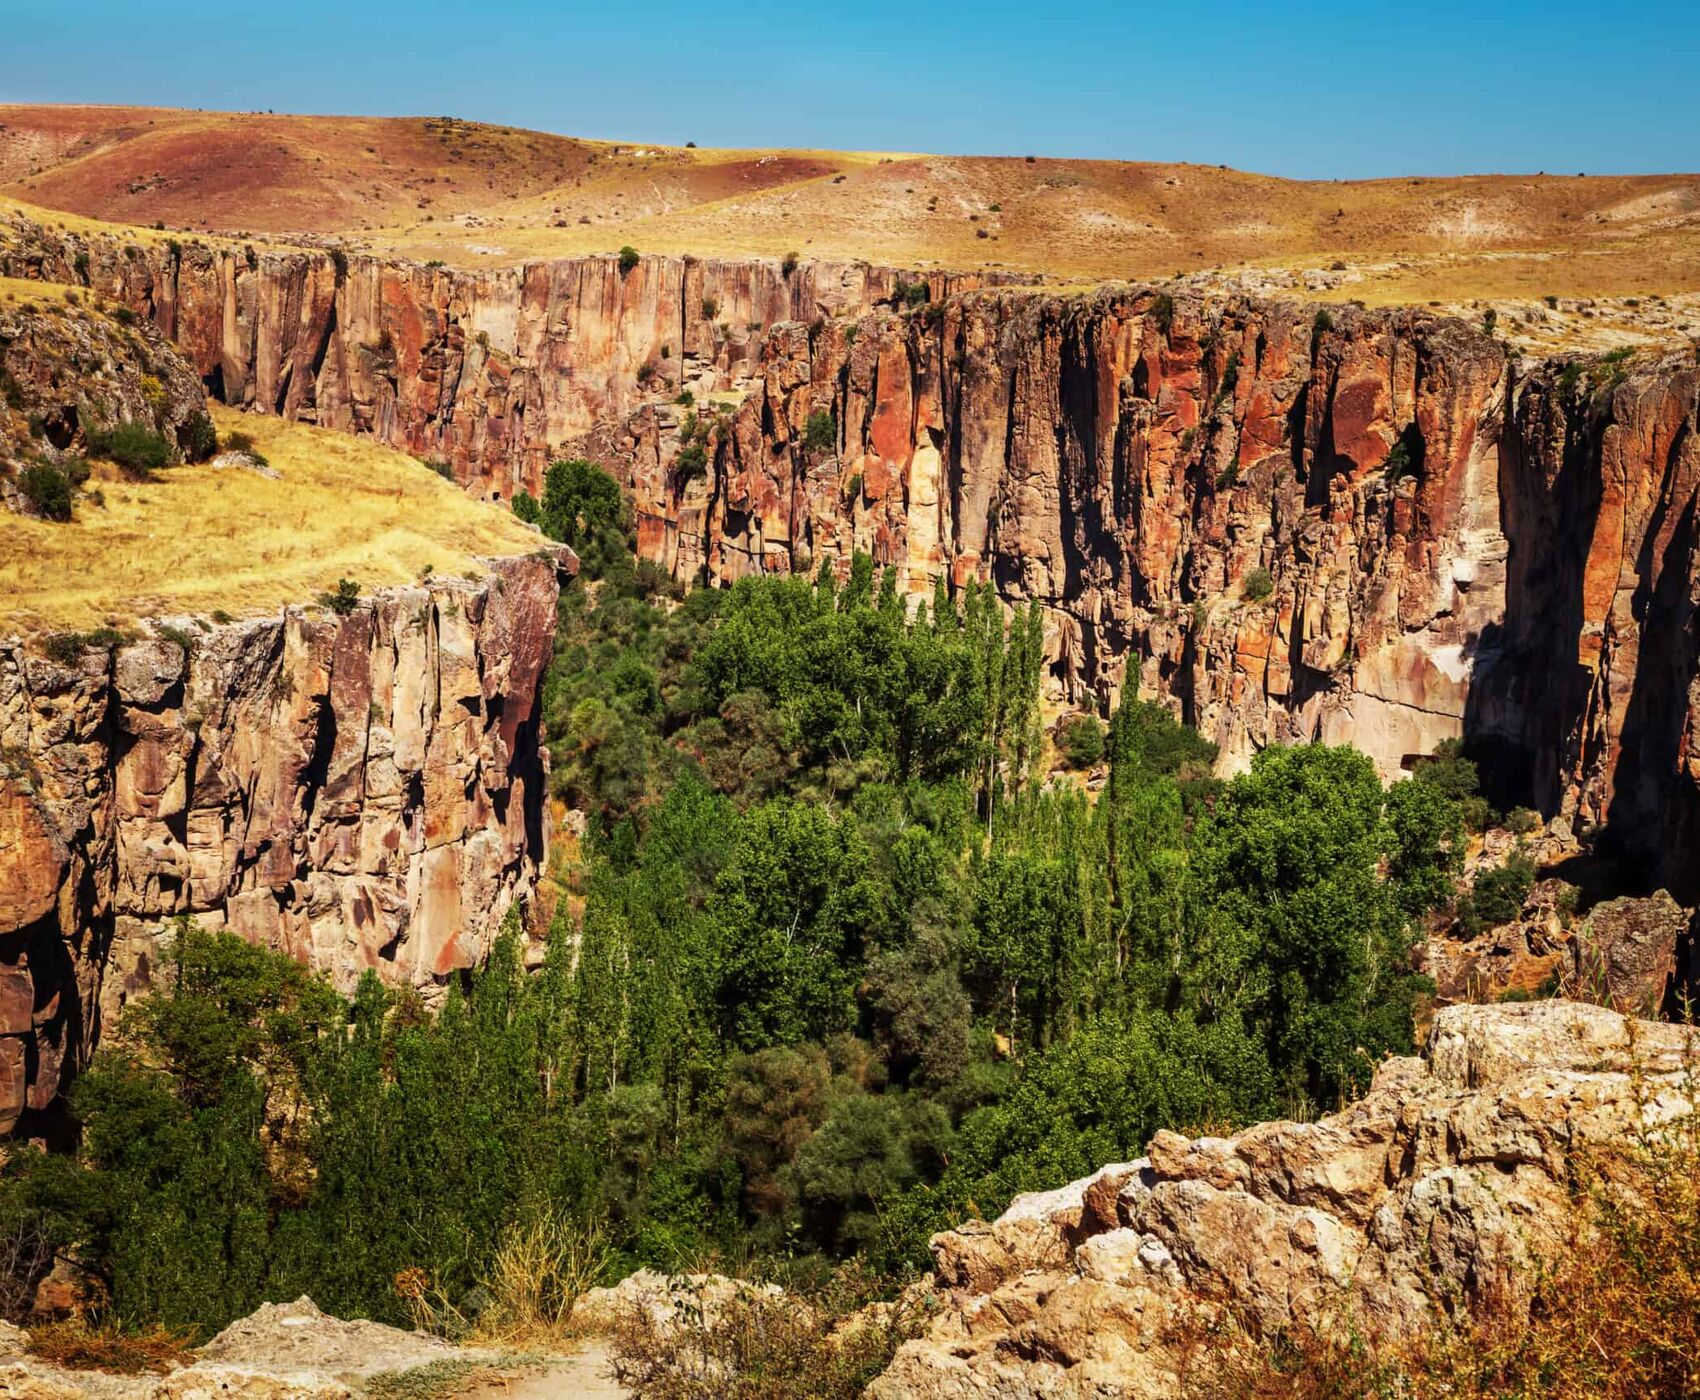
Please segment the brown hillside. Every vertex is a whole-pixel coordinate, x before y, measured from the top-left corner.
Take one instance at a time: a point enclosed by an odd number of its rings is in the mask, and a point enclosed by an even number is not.
[[[104,107],[0,106],[0,192],[35,205],[126,223],[282,236],[337,236],[376,251],[468,265],[637,247],[647,252],[857,258],[902,265],[996,266],[1088,281],[1242,269],[1300,274],[1298,290],[1384,301],[1632,297],[1700,291],[1700,175],[1498,175],[1332,182],[1290,181],[1217,167],[1103,161],[791,151],[719,151],[596,142],[441,118],[312,117]]]

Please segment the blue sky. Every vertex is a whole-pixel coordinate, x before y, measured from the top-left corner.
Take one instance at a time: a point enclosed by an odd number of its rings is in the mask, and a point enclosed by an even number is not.
[[[951,7],[895,0],[848,4],[462,4],[298,0],[260,5],[98,0],[0,0],[0,98],[378,114],[448,114],[587,136],[712,145],[776,145],[1198,161],[1306,178],[1538,170],[1595,173],[1700,169],[1700,3],[1653,0],[1617,6],[1568,0],[1283,5],[1221,0],[1209,5],[1092,0]]]

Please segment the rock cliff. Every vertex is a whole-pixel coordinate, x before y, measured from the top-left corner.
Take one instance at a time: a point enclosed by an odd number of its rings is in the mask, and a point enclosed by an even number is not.
[[[224,400],[374,435],[419,455],[445,457],[468,489],[501,496],[537,485],[550,456],[581,450],[621,472],[637,507],[640,551],[690,580],[813,567],[865,547],[923,597],[936,579],[990,578],[1009,601],[1038,598],[1047,610],[1051,685],[1074,700],[1107,706],[1132,678],[1173,705],[1239,765],[1263,744],[1315,738],[1358,745],[1390,776],[1447,737],[1467,736],[1503,805],[1526,803],[1575,832],[1601,826],[1647,892],[1662,884],[1686,905],[1700,896],[1700,641],[1692,621],[1700,577],[1700,364],[1689,354],[1646,363],[1520,360],[1487,333],[1419,310],[1380,311],[1131,288],[1070,297],[930,273],[927,305],[909,306],[898,272],[855,264],[584,258],[474,273],[319,252],[87,236],[13,220],[0,227],[0,270],[80,280],[152,317]],[[707,470],[680,461],[682,425],[709,424]],[[809,447],[808,422],[829,413],[833,445]]]
[[[895,297],[904,273],[860,263],[641,257],[628,269],[615,256],[563,259],[477,273],[326,251],[70,232],[17,217],[0,221],[0,274],[84,285],[150,318],[193,362],[214,399],[378,438],[416,456],[446,460],[469,489],[505,499],[521,488],[538,493],[544,466],[604,422],[618,421],[652,396],[728,389],[760,366],[763,330],[774,323],[858,313]],[[997,280],[993,274],[911,274],[936,298]]]
[[[1081,297],[983,290],[914,312],[778,326],[764,343],[762,376],[714,432],[711,469],[697,476],[677,469],[679,410],[651,405],[604,441],[633,488],[642,550],[684,576],[726,582],[748,573],[810,568],[862,548],[903,570],[910,594],[926,596],[937,578],[989,577],[1006,598],[1044,604],[1052,683],[1072,698],[1106,706],[1132,680],[1172,703],[1237,765],[1263,744],[1319,739],[1355,744],[1391,775],[1444,739],[1465,734],[1484,757],[1502,803],[1524,802],[1579,829],[1601,824],[1686,903],[1700,894],[1691,853],[1700,830],[1700,652],[1692,620],[1700,578],[1700,437],[1695,433],[1700,364],[1689,354],[1633,368],[1621,361],[1528,363],[1466,325],[1415,310],[1373,312],[1126,290]],[[835,449],[805,444],[811,414],[834,417]]]
[[[933,1238],[940,1310],[925,1336],[906,1344],[868,1394],[876,1400],[995,1395],[1034,1397],[1164,1396],[1180,1393],[1171,1323],[1195,1308],[1228,1310],[1254,1337],[1269,1340],[1297,1320],[1325,1327],[1344,1315],[1376,1337],[1410,1337],[1444,1312],[1513,1290],[1523,1269],[1569,1245],[1571,1172],[1584,1156],[1595,1170],[1623,1173],[1637,1143],[1695,1107],[1696,1032],[1579,1004],[1550,1002],[1517,1006],[1458,1006],[1440,1012],[1424,1057],[1385,1062],[1364,1100],[1316,1123],[1266,1122],[1225,1140],[1158,1133],[1142,1160],[1114,1166],[1055,1192],[1018,1198],[997,1222],[975,1222]]]
[[[344,617],[300,607],[261,621],[162,629],[151,639],[52,657],[0,640],[0,1130],[34,1122],[128,994],[147,982],[169,920],[181,914],[291,953],[349,991],[365,969],[420,984],[478,960],[511,904],[526,897],[544,858],[544,752],[540,743],[540,685],[552,648],[559,569],[574,566],[569,550],[498,561],[483,580],[434,579],[367,598]]]

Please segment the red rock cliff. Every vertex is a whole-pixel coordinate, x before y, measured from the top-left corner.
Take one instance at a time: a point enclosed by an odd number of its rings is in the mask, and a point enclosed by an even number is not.
[[[498,561],[484,581],[444,580],[379,593],[342,618],[291,608],[278,618],[222,626],[197,634],[189,650],[166,638],[86,653],[70,666],[0,641],[0,1016],[0,1132],[50,1108],[61,1084],[130,991],[146,983],[168,920],[181,913],[291,954],[350,991],[365,968],[418,984],[479,960],[511,904],[528,896],[544,858],[544,761],[538,715],[542,676],[552,650],[560,553]]]
[[[1694,428],[1700,369],[1691,355],[1641,367],[1523,364],[1485,334],[1420,311],[1371,312],[1118,291],[1086,298],[980,291],[916,313],[777,326],[765,342],[761,377],[717,435],[710,471],[687,481],[675,470],[677,410],[655,404],[604,440],[634,491],[642,550],[682,575],[717,581],[844,560],[857,548],[904,570],[909,591],[925,596],[936,578],[990,577],[1007,598],[1045,605],[1053,682],[1073,697],[1107,706],[1135,671],[1146,691],[1167,697],[1238,763],[1267,743],[1319,738],[1358,745],[1391,774],[1445,738],[1465,733],[1483,747],[1508,798],[1611,829],[1692,896],[1700,775],[1700,699],[1694,626],[1700,445]],[[836,419],[836,451],[804,447],[811,413]]]
[[[625,272],[613,256],[564,259],[484,272],[466,272],[329,252],[217,246],[191,239],[142,244],[113,235],[85,236],[15,218],[0,221],[0,274],[80,284],[146,314],[182,348],[220,401],[345,430],[370,433],[412,455],[446,459],[469,488],[505,499],[522,487],[538,492],[544,466],[602,423],[617,420],[658,392],[670,399],[686,384],[700,392],[729,387],[760,362],[762,330],[776,322],[858,312],[892,298],[903,273],[862,263],[805,263],[788,270],[777,260],[726,260],[646,256]],[[983,284],[985,274],[926,276],[934,298]]]

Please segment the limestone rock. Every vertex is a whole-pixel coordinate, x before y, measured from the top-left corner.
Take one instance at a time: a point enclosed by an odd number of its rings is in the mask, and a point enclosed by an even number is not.
[[[350,992],[368,967],[393,981],[425,985],[482,957],[509,907],[528,896],[543,859],[545,761],[539,712],[541,680],[552,650],[559,571],[574,566],[568,550],[494,562],[483,580],[445,579],[376,594],[343,618],[293,607],[274,618],[209,628],[190,650],[163,638],[85,654],[75,667],[51,662],[19,643],[0,640],[0,1125],[51,1106],[65,1072],[80,1062],[129,996],[148,986],[178,914],[291,954]]]
[[[1446,1008],[1439,1012],[1424,1058],[1387,1061],[1361,1102],[1313,1124],[1265,1123],[1227,1139],[1158,1134],[1144,1162],[1111,1168],[1045,1197],[1024,1197],[998,1222],[976,1222],[934,1238],[941,1310],[925,1335],[904,1345],[869,1393],[876,1400],[949,1396],[1165,1396],[1177,1393],[1176,1359],[1165,1352],[1164,1327],[1178,1310],[1227,1309],[1266,1338],[1299,1319],[1325,1327],[1345,1309],[1364,1327],[1393,1337],[1417,1333],[1443,1311],[1508,1285],[1544,1250],[1563,1247],[1567,1225],[1566,1172],[1581,1151],[1607,1171],[1618,1170],[1636,1134],[1689,1112],[1698,1032],[1668,1024],[1633,1020],[1598,1005],[1553,1002]],[[1114,1218],[1082,1205],[1105,1194],[1115,1182]]]

